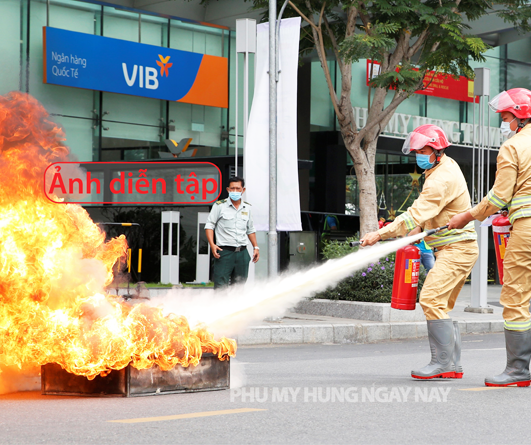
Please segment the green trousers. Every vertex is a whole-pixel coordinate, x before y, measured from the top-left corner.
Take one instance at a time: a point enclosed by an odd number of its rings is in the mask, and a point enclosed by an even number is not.
[[[219,252],[220,258],[214,258],[213,270],[214,289],[228,286],[230,278],[232,284],[239,282],[243,282],[247,281],[249,264],[251,258],[246,248],[242,250],[238,252],[236,252],[225,250]]]

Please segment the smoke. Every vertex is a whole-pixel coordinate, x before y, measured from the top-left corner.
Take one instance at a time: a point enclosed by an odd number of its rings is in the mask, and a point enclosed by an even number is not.
[[[230,389],[245,387],[247,383],[247,376],[245,372],[245,363],[238,360],[234,358],[231,358],[230,367]]]
[[[328,261],[321,265],[294,273],[288,273],[268,281],[257,281],[251,284],[233,286],[220,291],[184,289],[170,291],[162,297],[151,299],[150,304],[162,307],[165,314],[178,313],[186,316],[191,326],[203,323],[216,335],[233,336],[244,331],[246,327],[267,317],[281,316],[303,298],[308,297],[333,285],[357,271],[393,252],[424,237],[426,235],[422,233],[417,235],[386,243],[382,243],[366,248],[342,258]]]
[[[41,389],[40,371],[40,367],[33,367],[22,369],[0,365],[0,394],[4,394],[23,391],[36,391]]]

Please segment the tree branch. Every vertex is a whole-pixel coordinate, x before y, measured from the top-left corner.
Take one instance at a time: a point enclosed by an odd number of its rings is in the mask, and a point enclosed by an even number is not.
[[[331,77],[327,61],[324,45],[321,24],[326,2],[324,2],[320,13],[319,26],[309,19],[294,5],[292,1],[288,2],[299,14],[306,21],[312,26],[312,31],[315,47],[324,72],[333,107],[337,117],[340,121],[344,120],[344,116],[340,111],[338,105],[338,100]],[[309,0],[306,0],[306,5],[311,12],[312,9]]]
[[[350,7],[348,11],[347,18],[347,23],[346,27],[345,38],[348,38],[352,36],[355,32],[356,23],[356,19],[358,14],[358,10],[354,7]]]
[[[429,27],[425,27],[427,28],[421,33],[416,42],[412,45],[407,54],[407,58],[409,59],[414,56],[419,49],[424,43],[428,36],[428,31]]]
[[[379,116],[377,120],[367,124],[358,134],[358,136],[361,140],[368,133],[377,125],[384,121],[388,116],[392,115],[397,108],[408,96],[408,94],[405,94],[401,91],[396,91],[395,96],[392,101]]]
[[[319,23],[318,26],[319,30],[321,30],[322,22],[323,15],[326,3],[326,1],[324,1],[320,13],[319,19]]]
[[[305,21],[311,25],[313,29],[317,30],[317,27],[312,20],[308,19],[293,3],[292,1],[289,1],[289,5],[293,7],[296,11]]]
[[[409,47],[409,39],[410,33],[406,30],[402,30],[399,35],[396,48],[390,58],[390,67],[396,66],[400,63],[406,54]]]
[[[366,13],[365,5],[364,4],[360,4],[360,8],[358,12],[359,15],[364,27],[366,28],[366,32],[369,33],[369,29],[370,21]]]
[[[324,17],[324,21],[327,31],[328,34],[330,38],[335,56],[338,64],[340,68],[341,71],[343,63],[341,58],[339,54],[339,50],[337,42],[335,36],[331,30],[327,19],[325,15]]]

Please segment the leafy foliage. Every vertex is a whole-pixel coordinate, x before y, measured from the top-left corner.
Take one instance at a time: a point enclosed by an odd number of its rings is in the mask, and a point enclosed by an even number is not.
[[[357,241],[357,238],[353,237],[348,239],[344,242],[340,242],[336,240],[328,241],[324,241],[324,246],[321,253],[324,259],[335,259],[343,257],[351,253],[358,251],[358,247],[350,247],[349,244],[352,241]]]
[[[373,87],[389,89],[397,88],[410,93],[423,87],[422,81],[426,71],[431,70],[455,76],[465,76],[472,79],[475,75],[468,61],[485,61],[483,54],[489,47],[478,37],[466,33],[471,27],[467,24],[488,14],[496,15],[523,31],[531,31],[531,4],[525,0],[505,0],[490,2],[482,0],[376,0],[369,3],[361,0],[341,1],[292,0],[284,13],[284,18],[302,15],[317,24],[321,13],[327,24],[322,33],[324,46],[327,50],[337,49],[342,62],[350,63],[364,59],[371,59],[382,64],[382,71],[373,81]],[[304,24],[301,34],[301,55],[305,54],[314,49],[317,43],[310,27]],[[268,21],[268,0],[252,0],[254,9],[264,10],[263,21]],[[355,21],[355,33],[346,32]],[[278,1],[278,9],[284,1]],[[399,67],[400,73],[395,72]]]
[[[394,47],[396,42],[394,37],[399,31],[399,25],[390,23],[377,23],[373,27],[370,23],[366,27],[362,26],[361,29],[365,32],[352,35],[343,41],[340,46],[340,50],[344,60],[351,63],[359,61],[361,59],[368,59],[377,60],[382,52],[387,51],[391,51]]]
[[[483,0],[375,0],[368,2],[361,0],[290,0],[283,17],[302,17],[301,40],[301,55],[316,52],[321,64],[344,143],[352,159],[359,183],[364,185],[359,188],[360,233],[364,234],[377,228],[377,213],[374,203],[377,199],[374,178],[376,150],[378,137],[400,104],[416,91],[428,88],[435,74],[474,79],[474,71],[469,63],[485,61],[484,54],[489,48],[480,37],[471,33],[471,23],[485,16],[498,16],[524,32],[531,29],[531,3],[526,0],[497,0],[490,2]],[[367,99],[368,116],[364,128],[358,128],[352,108],[352,62],[367,58],[379,64],[379,73],[371,79]],[[333,53],[341,78],[341,86],[332,80],[328,60]],[[250,0],[255,8],[264,10],[263,20],[268,21],[268,0]],[[278,9],[284,2],[279,0],[276,5]]]

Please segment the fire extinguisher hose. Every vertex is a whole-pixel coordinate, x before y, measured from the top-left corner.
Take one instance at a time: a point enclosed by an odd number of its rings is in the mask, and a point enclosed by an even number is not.
[[[448,228],[448,225],[446,225],[440,227],[425,231],[424,233],[423,231],[423,237],[430,236],[440,231]],[[359,241],[352,241],[348,243],[351,248],[359,246],[361,242]],[[385,240],[388,241],[392,241],[390,240]]]
[[[424,234],[426,236],[430,236],[440,231],[448,228],[448,225],[447,225],[433,229],[425,231]]]

